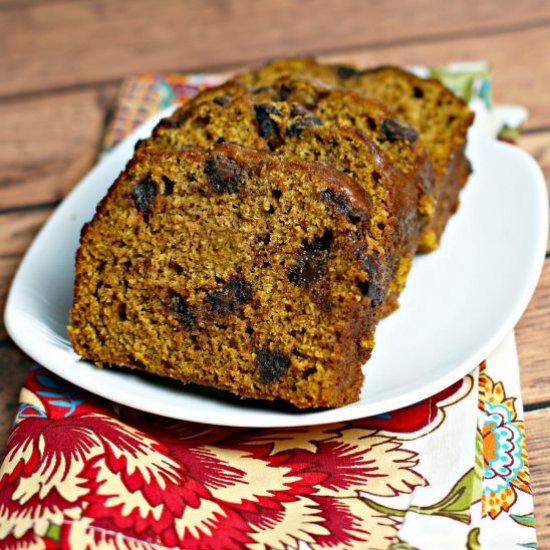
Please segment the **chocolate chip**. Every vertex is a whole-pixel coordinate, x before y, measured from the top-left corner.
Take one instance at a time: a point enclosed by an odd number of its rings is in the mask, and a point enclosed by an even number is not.
[[[120,303],[118,307],[118,317],[120,321],[126,321],[127,319],[127,309],[125,304],[124,303]]]
[[[250,300],[252,293],[252,288],[249,282],[242,278],[235,278],[226,283],[221,289],[212,291],[207,294],[207,298],[213,310],[217,313],[223,315],[234,313],[243,305]]]
[[[317,117],[311,113],[308,113],[301,116],[291,123],[288,127],[286,132],[288,136],[295,137],[301,134],[302,130],[322,125],[322,121]]]
[[[345,80],[354,77],[358,76],[362,73],[360,70],[354,67],[345,65],[337,65],[336,68],[339,77]]]
[[[358,223],[366,221],[368,219],[368,215],[366,211],[362,210],[361,211],[355,210],[350,210],[348,213],[348,218],[351,223]]]
[[[164,118],[157,124],[157,128],[171,129],[179,127],[188,118],[188,114],[182,114],[174,118],[173,114],[171,118]]]
[[[414,97],[420,99],[424,97],[424,93],[423,91],[420,87],[416,86],[414,86],[413,89],[413,93]]]
[[[135,144],[134,147],[134,151],[136,151],[147,141],[144,139],[138,139]]]
[[[256,242],[260,243],[261,242],[266,245],[268,245],[269,244],[271,240],[271,236],[270,233],[268,233],[262,236],[257,236],[256,238]]]
[[[382,285],[379,276],[379,265],[377,260],[374,256],[370,255],[368,256],[363,256],[361,259],[362,266],[367,276],[366,281],[362,281],[358,283],[359,289],[364,296],[371,298],[373,305],[379,305],[383,302],[385,297],[382,289]]]
[[[154,201],[157,189],[156,184],[149,174],[132,188],[131,195],[137,209],[143,213],[148,213],[152,211],[154,205]]]
[[[472,174],[474,170],[473,171],[473,166],[471,162],[467,157],[466,159],[467,167],[467,171],[468,175],[470,175]]]
[[[218,153],[213,153],[206,162],[205,173],[208,177],[210,183],[215,193],[222,194],[237,193],[242,183],[243,175],[243,170],[239,164],[234,160]]]
[[[360,290],[362,295],[366,296],[370,296],[371,288],[371,286],[370,281],[366,280],[368,281],[361,281],[357,284]]]
[[[164,184],[164,195],[172,195],[173,193],[175,182],[169,178],[165,175],[162,175],[162,180]]]
[[[214,103],[220,106],[223,106],[230,102],[232,98],[230,96],[226,95],[220,95],[213,99]]]
[[[252,94],[259,94],[265,92],[269,90],[269,86],[264,86],[261,86],[253,88],[251,91]]]
[[[280,85],[279,90],[279,100],[282,101],[286,101],[293,91],[293,87],[287,84],[284,83]]]
[[[407,140],[414,143],[418,138],[418,134],[414,128],[402,123],[395,119],[390,118],[384,120],[381,125],[381,129],[385,140],[392,142],[392,143],[398,140]]]
[[[342,194],[339,194],[330,189],[322,190],[319,195],[321,199],[335,206],[338,211],[347,214],[349,220],[353,223],[357,223],[367,220],[368,214],[366,211],[353,210],[346,196]]]
[[[268,104],[258,104],[254,106],[256,117],[259,127],[259,132],[261,137],[267,137],[278,136],[280,135],[278,126],[276,121],[271,118],[271,115],[280,115],[280,111],[276,106]]]
[[[259,379],[264,384],[269,384],[281,378],[288,369],[290,362],[290,358],[284,354],[264,349],[262,349],[257,352],[257,359],[256,359],[258,370]]]
[[[195,328],[195,317],[194,315],[188,306],[185,300],[180,294],[174,293],[171,299],[171,308],[174,312],[179,320],[186,328],[190,329]]]
[[[168,267],[174,271],[177,275],[181,275],[182,274],[184,270],[183,267],[179,264],[173,261],[170,261],[168,265]]]
[[[351,210],[351,206],[345,195],[339,194],[332,190],[327,188],[319,193],[321,199],[335,206],[340,212],[346,213]]]
[[[290,113],[292,117],[302,116],[306,115],[311,114],[311,111],[310,111],[303,105],[299,103],[293,103],[291,107],[291,113]]]
[[[332,241],[332,231],[327,230],[322,236],[316,239],[311,243],[304,243],[301,250],[297,255],[297,264],[289,270],[288,275],[289,281],[297,285],[305,286],[316,281],[324,276],[328,263]]]

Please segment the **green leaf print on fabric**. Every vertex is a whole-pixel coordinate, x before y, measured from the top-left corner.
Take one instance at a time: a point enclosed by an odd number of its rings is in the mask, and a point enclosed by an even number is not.
[[[534,516],[531,512],[530,514],[522,515],[510,514],[510,517],[517,523],[523,526],[527,526],[532,527],[534,526]]]
[[[402,541],[398,541],[400,542],[395,543],[390,546],[388,550],[418,550],[417,548],[412,546],[406,542]]]
[[[57,542],[60,540],[61,530],[61,526],[56,524],[51,523],[48,528],[46,532],[45,537]]]
[[[470,519],[470,508],[474,501],[473,489],[476,482],[476,476],[475,469],[472,468],[458,480],[452,488],[448,495],[438,502],[429,506],[412,506],[405,510],[398,509],[385,506],[363,497],[363,501],[370,507],[379,512],[394,516],[404,517],[407,512],[412,512],[428,516],[433,515],[445,517],[451,519],[467,524]]]
[[[480,533],[480,528],[476,527],[469,532],[466,545],[466,550],[480,550],[481,547],[479,539]]]

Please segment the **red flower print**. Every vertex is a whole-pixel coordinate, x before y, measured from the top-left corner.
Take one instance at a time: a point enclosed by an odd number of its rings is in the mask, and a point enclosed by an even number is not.
[[[54,535],[62,547],[144,548],[154,546],[193,549],[297,549],[305,542],[314,550],[344,548],[384,548],[394,540],[399,521],[373,509],[364,502],[366,495],[388,497],[410,493],[427,482],[416,470],[419,457],[392,436],[354,422],[285,430],[221,428],[165,419],[121,407],[107,408],[102,400],[96,408],[92,399],[48,375],[46,391],[40,384],[39,372],[34,374],[32,391],[27,389],[27,403],[22,406],[0,473],[0,542],[14,537],[21,541],[34,538],[47,546]]]

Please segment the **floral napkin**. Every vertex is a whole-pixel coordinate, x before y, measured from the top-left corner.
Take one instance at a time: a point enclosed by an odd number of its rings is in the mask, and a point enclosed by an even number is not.
[[[536,548],[536,544],[515,342],[512,334],[479,366],[473,365],[470,374],[434,396],[400,410],[370,418],[311,427],[279,429],[249,429],[221,427],[166,419],[114,404],[79,389],[37,365],[32,369],[22,390],[17,415],[0,468],[0,548],[147,549],[151,548],[287,550],[378,549],[420,549],[424,550]],[[104,140],[105,153],[149,115],[181,98],[192,97],[200,87],[214,85],[224,78],[219,75],[144,74],[127,80],[122,86],[114,115]],[[473,103],[492,129],[504,129],[506,139],[512,139],[523,115],[520,109],[490,110],[490,79],[485,64],[416,70],[436,75]]]

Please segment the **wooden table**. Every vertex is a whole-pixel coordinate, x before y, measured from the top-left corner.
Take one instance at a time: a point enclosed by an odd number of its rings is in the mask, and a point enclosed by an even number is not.
[[[484,2],[471,0],[448,4],[438,0],[367,2],[363,0],[314,1],[200,0],[148,2],[144,0],[0,0],[0,283],[0,310],[20,258],[44,221],[69,190],[94,163],[102,130],[122,77],[141,71],[226,71],[289,53],[319,53],[331,59],[354,61],[364,65],[388,62],[402,64],[442,64],[459,60],[487,59],[494,69],[496,102],[527,105],[531,115],[519,144],[539,161],[548,177],[550,167],[550,2],[543,0]],[[517,328],[517,334],[540,547],[550,548],[550,252],[535,296]],[[0,323],[0,447],[4,444],[6,430],[12,418],[19,388],[32,361],[15,348]]]

